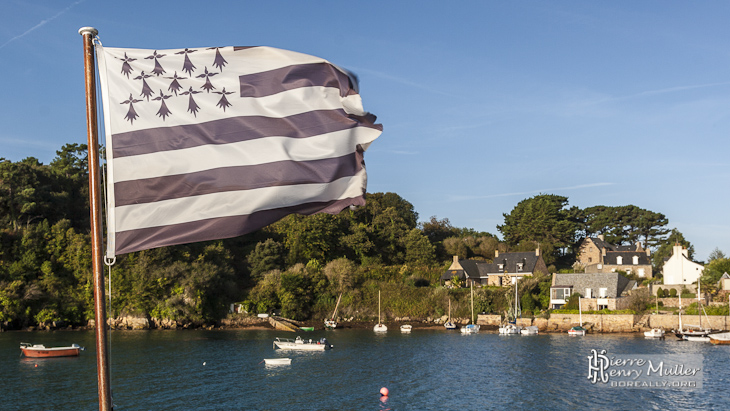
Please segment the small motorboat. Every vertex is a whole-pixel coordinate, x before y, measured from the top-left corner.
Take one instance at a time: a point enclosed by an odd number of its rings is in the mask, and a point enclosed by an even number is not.
[[[412,330],[412,325],[408,324],[405,324],[400,326],[400,331],[404,333],[410,333]]]
[[[581,326],[575,326],[568,330],[568,334],[572,336],[585,336],[586,334],[586,329]]]
[[[708,336],[697,336],[685,335],[684,337],[683,335],[683,340],[697,342],[711,342],[711,338]]]
[[[265,365],[290,365],[291,363],[291,358],[273,358],[269,359],[264,359]]]
[[[644,332],[644,336],[647,338],[664,338],[665,336],[665,332],[663,329],[657,328],[653,328],[652,330]]]
[[[729,345],[730,343],[730,332],[725,332],[723,333],[711,334],[708,336],[710,340],[711,343],[715,345]]]
[[[528,326],[521,329],[520,332],[521,335],[537,335],[539,331],[537,326]]]
[[[46,347],[42,344],[33,344],[20,342],[20,348],[24,357],[37,358],[68,357],[69,356],[78,356],[83,349],[85,348],[73,343],[71,346],[61,347]]]
[[[469,324],[460,328],[460,330],[462,334],[474,334],[479,333],[480,329],[480,325],[476,324]]]
[[[521,332],[521,327],[519,327],[511,323],[507,323],[498,329],[500,335],[513,335],[520,334]]]
[[[334,347],[325,338],[323,338],[318,341],[312,340],[305,340],[298,336],[294,339],[281,338],[277,337],[274,341],[274,348],[294,350],[317,351],[323,351]]]
[[[314,331],[314,327],[312,326],[306,326],[302,327],[299,327],[301,331]]]

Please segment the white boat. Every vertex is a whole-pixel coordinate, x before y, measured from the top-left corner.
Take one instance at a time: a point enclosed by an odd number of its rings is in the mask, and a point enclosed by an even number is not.
[[[653,328],[652,330],[644,332],[644,336],[647,338],[664,338],[665,334],[665,330],[658,328]]]
[[[335,309],[334,310],[331,318],[329,319],[325,319],[324,321],[324,325],[326,329],[334,329],[336,328],[338,324],[336,320],[336,316],[338,307],[342,296],[342,292],[338,298]]]
[[[325,337],[317,341],[311,339],[305,340],[298,336],[294,339],[280,338],[278,337],[274,339],[274,348],[293,350],[316,351],[323,351],[333,347],[327,340]]]
[[[498,329],[500,335],[516,335],[521,333],[521,327],[517,326],[516,325],[511,323],[507,323],[502,326]]]
[[[520,316],[521,312],[519,305],[518,294],[518,284],[515,276],[515,300],[514,307],[510,307],[507,320],[508,322],[499,328],[499,335],[514,335],[521,334],[522,327],[516,325],[516,319]],[[509,322],[510,317],[515,321]]]
[[[84,348],[75,343],[70,346],[56,347],[47,347],[42,344],[33,344],[20,342],[20,348],[22,353],[25,357],[36,358],[64,357],[71,356],[78,356]]]
[[[405,324],[400,326],[400,331],[404,333],[410,333],[412,330],[412,325],[408,324]]]
[[[472,314],[471,321],[472,323],[465,326],[461,327],[461,333],[466,334],[474,334],[480,332],[480,325],[474,323],[474,312],[473,289],[473,282],[470,282],[471,292],[471,316]]]
[[[539,331],[537,326],[528,326],[521,329],[520,332],[521,335],[537,335]]]
[[[712,334],[708,336],[710,340],[711,343],[717,345],[726,345],[730,344],[730,332],[726,332],[722,333]]]
[[[376,332],[387,332],[387,326],[381,323],[381,309],[380,290],[378,296],[379,294],[378,323],[374,326],[373,331]]]
[[[711,342],[711,338],[708,335],[704,336],[696,336],[684,335],[682,339],[686,341],[701,342]]]
[[[448,319],[446,323],[444,323],[444,327],[448,330],[454,330],[458,327],[451,321],[451,306],[450,297],[449,299],[449,312]]]
[[[586,334],[586,329],[582,327],[582,314],[581,299],[579,296],[579,326],[575,326],[568,330],[568,334],[572,336],[585,336]]]
[[[708,328],[702,328],[701,313],[699,316],[700,325],[693,325],[687,324],[683,325],[682,320],[682,307],[681,294],[679,300],[679,330],[673,330],[674,335],[681,340],[701,342],[710,342],[709,335],[719,333],[719,331]],[[700,291],[698,286],[698,308],[701,307],[699,297]],[[703,307],[701,310],[704,311]]]
[[[265,365],[290,365],[291,363],[291,358],[274,358],[270,359],[264,359]]]

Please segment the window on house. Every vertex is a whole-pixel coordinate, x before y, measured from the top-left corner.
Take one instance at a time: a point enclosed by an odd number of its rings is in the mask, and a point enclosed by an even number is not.
[[[634,265],[638,265],[638,263],[639,257],[637,256],[633,256],[633,263]]]
[[[570,288],[556,288],[552,290],[553,294],[553,299],[559,300],[561,299],[565,299],[567,300],[570,296]]]
[[[645,270],[642,268],[638,270],[638,276],[641,277],[645,277]]]
[[[592,257],[588,257],[588,262],[591,263],[592,261]]]
[[[618,256],[617,255],[616,260],[617,265],[622,265],[623,256],[622,258],[622,256]]]
[[[599,297],[602,298],[606,298],[607,296],[607,288],[600,288],[599,291]]]
[[[500,271],[500,272],[502,271],[504,267],[503,264],[498,264],[498,268]]]
[[[523,263],[517,263],[517,270],[522,270],[523,268]]]

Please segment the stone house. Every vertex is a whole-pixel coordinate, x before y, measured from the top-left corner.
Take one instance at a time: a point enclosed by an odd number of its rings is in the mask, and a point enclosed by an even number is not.
[[[468,286],[472,281],[475,285],[508,286],[525,276],[532,276],[537,273],[550,274],[538,248],[533,252],[513,252],[500,254],[499,251],[495,251],[495,256],[492,262],[465,259],[459,260],[456,255],[448,270],[441,276],[441,280],[448,281],[455,276],[464,281],[464,285]]]
[[[704,270],[704,266],[694,262],[689,259],[687,249],[676,243],[673,247],[673,254],[664,263],[662,271],[664,275],[663,285],[687,285],[696,282]]]
[[[635,274],[640,278],[648,279],[653,278],[652,265],[650,257],[651,253],[649,249],[644,250],[640,242],[629,246],[614,245],[605,241],[603,235],[600,235],[596,238],[586,238],[581,244],[578,255],[576,265],[584,268],[585,273],[610,273],[620,271],[626,272],[628,274]]]
[[[626,309],[628,305],[628,299],[624,298],[627,291],[631,290],[636,283],[615,272],[607,273],[569,273],[563,274],[559,273],[553,274],[550,296],[550,307],[554,309],[564,306],[572,294],[577,293],[582,297],[581,307],[586,310],[599,310],[603,309],[616,310]]]

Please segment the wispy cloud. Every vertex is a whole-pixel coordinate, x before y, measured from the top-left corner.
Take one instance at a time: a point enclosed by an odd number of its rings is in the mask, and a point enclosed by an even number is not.
[[[436,89],[432,87],[419,83],[400,77],[378,71],[361,68],[353,67],[347,67],[352,68],[354,72],[359,73],[365,73],[388,80],[408,86],[424,90],[433,93],[446,96],[453,97],[460,97],[455,94]]]
[[[514,192],[473,196],[453,195],[449,196],[448,201],[455,202],[502,197],[520,196],[558,191],[575,190],[598,187],[614,185],[616,183],[604,182],[595,183],[585,184],[567,187],[553,188],[547,188],[522,192]]]
[[[72,8],[77,5],[85,1],[86,0],[78,0],[55,15],[49,18],[43,20],[31,28],[27,30],[23,33],[15,36],[11,38],[2,44],[0,48],[1,49],[12,42],[21,38],[40,28],[46,24],[52,21],[67,12]]]

